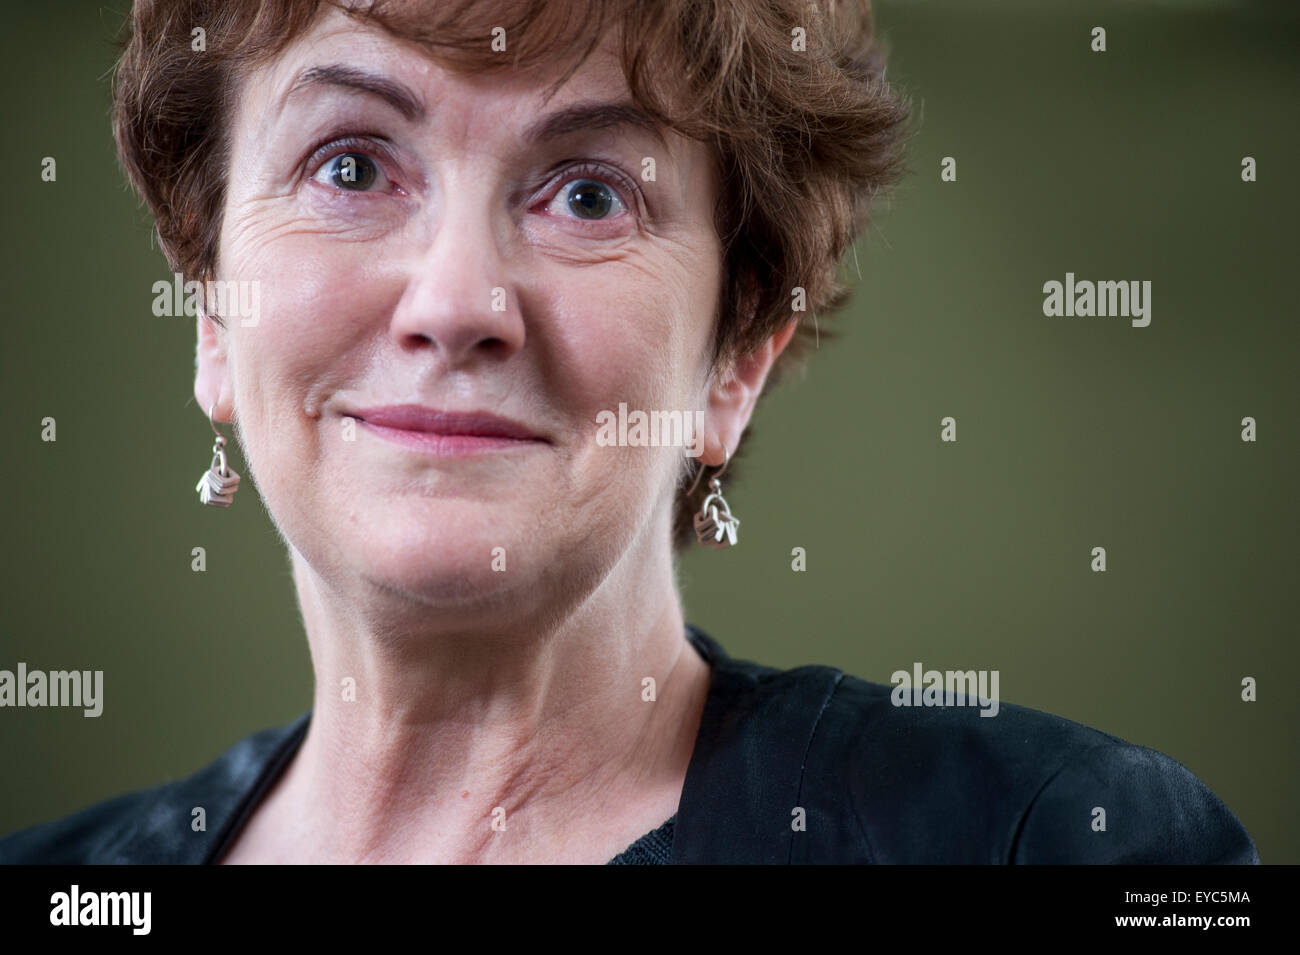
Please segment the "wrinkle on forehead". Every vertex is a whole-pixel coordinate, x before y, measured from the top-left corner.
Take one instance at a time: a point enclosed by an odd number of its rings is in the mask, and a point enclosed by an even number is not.
[[[620,26],[613,24],[580,65],[570,60],[541,61],[523,69],[513,69],[506,60],[501,66],[473,72],[446,67],[433,52],[415,40],[393,35],[377,24],[359,21],[331,8],[307,32],[289,43],[275,58],[238,78],[232,99],[237,123],[244,108],[253,103],[266,104],[254,130],[258,135],[269,131],[292,100],[288,95],[304,69],[329,64],[363,65],[412,87],[431,113],[437,113],[438,100],[447,98],[452,86],[489,92],[503,99],[517,99],[519,116],[537,117],[558,95],[563,103],[589,99],[633,101],[620,58]],[[672,131],[664,128],[662,146],[671,155],[677,150]],[[555,84],[567,73],[571,74],[556,88]],[[506,56],[485,51],[484,56]]]

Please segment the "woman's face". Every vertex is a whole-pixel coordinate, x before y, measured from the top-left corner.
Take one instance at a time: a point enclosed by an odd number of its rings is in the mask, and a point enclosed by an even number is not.
[[[231,122],[231,151],[217,278],[259,283],[257,322],[228,318],[222,330],[201,321],[197,398],[221,420],[237,417],[245,454],[267,506],[288,542],[324,578],[347,588],[359,583],[434,605],[469,605],[476,599],[518,612],[555,598],[560,580],[593,588],[631,547],[668,549],[668,525],[682,448],[602,446],[596,415],[605,410],[707,411],[710,459],[721,457],[716,438],[744,422],[717,420],[729,407],[710,408],[706,361],[720,288],[721,249],[711,216],[718,186],[707,147],[666,133],[667,141],[606,107],[631,104],[625,78],[606,44],[547,103],[542,95],[559,73],[455,75],[415,48],[335,12],[243,82]],[[530,438],[484,437],[485,423],[438,417],[436,413],[493,415],[515,422]],[[654,182],[642,177],[652,158]]]

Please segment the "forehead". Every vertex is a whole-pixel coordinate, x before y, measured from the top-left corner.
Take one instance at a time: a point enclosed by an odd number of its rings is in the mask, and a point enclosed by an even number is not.
[[[284,111],[307,85],[303,80],[320,74],[321,68],[343,67],[392,79],[397,88],[394,103],[409,90],[423,120],[430,115],[453,119],[451,111],[437,108],[454,100],[474,99],[479,106],[492,108],[495,123],[511,116],[523,122],[536,117],[540,108],[581,100],[632,101],[619,55],[619,33],[616,24],[607,30],[589,56],[577,65],[558,56],[518,70],[511,67],[510,37],[505,37],[506,51],[493,51],[489,35],[483,38],[482,53],[458,54],[458,66],[477,66],[473,59],[481,55],[484,67],[478,71],[455,68],[440,61],[430,50],[415,41],[394,35],[377,23],[350,16],[331,6],[307,31],[292,40],[277,56],[246,73],[235,100],[239,106],[257,105],[268,123]],[[572,70],[558,91],[552,87]]]

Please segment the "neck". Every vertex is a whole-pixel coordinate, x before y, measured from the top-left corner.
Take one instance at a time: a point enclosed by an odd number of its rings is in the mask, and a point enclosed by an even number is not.
[[[295,553],[295,576],[316,677],[313,717],[305,741],[276,791],[301,839],[319,858],[340,861],[603,861],[676,810],[709,684],[709,668],[687,641],[670,555],[642,555],[633,547],[592,591],[562,607],[537,601],[453,614],[388,592],[360,601],[331,587]],[[544,585],[529,590],[551,597]]]

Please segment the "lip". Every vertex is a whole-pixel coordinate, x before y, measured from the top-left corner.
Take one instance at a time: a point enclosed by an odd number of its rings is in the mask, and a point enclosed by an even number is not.
[[[409,404],[366,408],[348,413],[365,428],[381,438],[410,449],[443,456],[456,456],[544,445],[548,441],[522,423],[486,412],[444,410]]]

